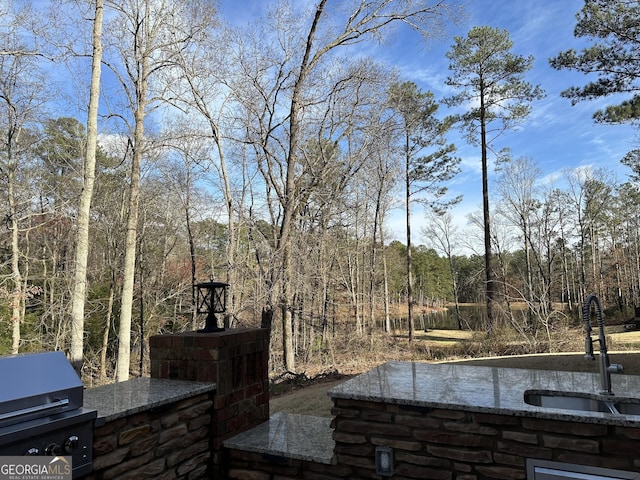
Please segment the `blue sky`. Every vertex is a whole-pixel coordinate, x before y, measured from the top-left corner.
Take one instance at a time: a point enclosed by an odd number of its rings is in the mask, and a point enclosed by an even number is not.
[[[602,168],[614,172],[620,182],[625,181],[628,170],[619,163],[624,154],[640,143],[636,132],[631,126],[616,126],[598,125],[593,122],[592,113],[613,100],[583,102],[573,107],[568,99],[560,97],[560,92],[571,86],[587,83],[588,77],[578,72],[553,70],[549,65],[548,59],[569,48],[579,49],[586,44],[573,36],[576,15],[583,7],[583,0],[468,0],[466,10],[468,17],[462,25],[452,26],[444,37],[427,44],[417,35],[403,28],[397,31],[391,44],[381,46],[373,45],[367,48],[369,54],[401,71],[402,81],[414,81],[420,89],[432,91],[438,100],[452,93],[444,83],[449,74],[446,53],[453,43],[454,35],[465,36],[471,27],[486,25],[508,30],[514,44],[513,53],[535,56],[534,66],[527,76],[529,83],[540,85],[546,91],[546,99],[534,102],[530,118],[517,130],[503,135],[496,145],[497,149],[509,147],[513,157],[530,157],[548,178],[556,178],[566,169],[582,167]],[[459,133],[453,132],[450,138],[458,147],[458,153],[462,160],[462,172],[449,186],[451,193],[464,195],[464,200],[453,212],[460,225],[467,214],[481,209],[480,147],[468,145]],[[260,13],[267,2],[260,0],[221,0],[222,13],[226,20],[238,24]],[[403,242],[404,236],[403,216],[400,210],[390,224],[393,236]],[[413,217],[418,225],[422,214],[419,207],[415,207]]]
[[[585,3],[581,0],[470,0],[467,7],[468,19],[464,24],[452,30],[447,37],[425,48],[409,37],[400,39],[387,53],[381,49],[380,56],[396,64],[406,78],[415,82],[422,88],[434,92],[437,99],[451,94],[444,82],[449,74],[446,53],[453,43],[453,35],[466,36],[470,27],[486,25],[508,30],[514,44],[513,51],[524,56],[533,55],[535,64],[526,77],[530,83],[539,85],[546,91],[546,98],[533,103],[531,116],[517,131],[509,132],[498,140],[497,148],[509,147],[513,157],[530,157],[548,179],[556,179],[565,169],[582,167],[601,168],[613,171],[621,182],[626,180],[628,169],[618,161],[639,142],[637,132],[631,126],[594,124],[592,114],[611,100],[581,102],[573,107],[569,100],[560,96],[561,92],[572,85],[584,85],[590,78],[578,72],[553,70],[547,60],[570,47],[579,49],[586,45],[583,39],[574,38],[573,32],[576,22],[575,16]],[[466,144],[462,137],[454,141],[463,160],[462,172],[450,185],[451,192],[464,194],[464,201],[454,211],[459,220],[469,212],[479,210],[481,206],[480,148]],[[393,229],[402,235],[403,227],[399,222]],[[414,212],[414,217],[419,219],[419,212]]]

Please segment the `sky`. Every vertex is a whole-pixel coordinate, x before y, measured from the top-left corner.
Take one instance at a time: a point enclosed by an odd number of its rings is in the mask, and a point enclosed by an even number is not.
[[[566,70],[558,71],[551,68],[548,59],[569,48],[580,49],[586,45],[585,40],[573,37],[577,14],[583,6],[583,0],[468,0],[466,10],[467,18],[461,25],[453,26],[444,37],[426,44],[421,37],[407,29],[401,29],[395,33],[391,44],[367,46],[368,53],[379,60],[392,65],[400,71],[402,81],[412,81],[423,91],[430,90],[438,100],[453,93],[444,83],[449,74],[446,53],[454,43],[454,36],[465,36],[471,27],[485,25],[507,30],[514,45],[512,53],[534,57],[533,67],[526,76],[527,81],[542,88],[546,94],[546,98],[533,102],[531,115],[517,130],[504,134],[496,144],[497,149],[508,147],[513,158],[526,157],[532,159],[543,173],[546,182],[557,181],[568,168],[601,168],[612,172],[620,183],[626,181],[629,169],[620,164],[621,157],[640,143],[637,131],[626,125],[596,125],[592,118],[593,113],[614,100],[584,101],[572,107],[570,100],[559,96],[562,91],[572,86],[582,86],[591,78],[580,73]],[[463,194],[463,200],[452,212],[458,225],[464,228],[468,213],[481,211],[482,196],[480,154],[479,147],[467,144],[460,132],[453,132],[447,137],[457,145],[463,171],[448,185],[452,195]],[[222,15],[229,21],[239,24],[260,13],[267,2],[263,0],[221,0]],[[389,228],[393,237],[405,243],[404,215],[400,208],[392,216]],[[423,216],[420,206],[415,206],[412,217],[417,225],[411,228],[418,232]],[[491,170],[490,178],[497,175]]]

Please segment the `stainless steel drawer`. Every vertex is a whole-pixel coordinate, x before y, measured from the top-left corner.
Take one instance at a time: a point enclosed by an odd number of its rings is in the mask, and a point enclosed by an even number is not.
[[[534,459],[527,459],[526,463],[527,471],[527,480],[640,480],[640,472],[635,472],[625,471],[596,467]]]

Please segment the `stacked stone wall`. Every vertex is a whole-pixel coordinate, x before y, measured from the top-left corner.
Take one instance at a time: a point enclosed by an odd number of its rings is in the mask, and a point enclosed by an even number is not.
[[[112,479],[127,480],[156,479],[196,480],[209,478],[210,447],[209,434],[213,401],[213,394],[203,394],[162,407],[116,419],[94,429],[93,472],[84,478],[88,480],[108,480]]]
[[[336,445],[335,451],[337,463],[352,468],[356,478],[371,478],[371,473],[375,471],[374,454],[376,446],[387,446],[394,449],[395,478],[457,480],[501,479],[515,480],[526,478],[526,459],[531,458],[640,472],[640,428],[609,426],[605,425],[440,409],[430,409],[337,399],[334,411],[336,416],[334,438]]]
[[[640,472],[640,427],[625,427],[439,409],[430,409],[353,400],[335,399],[334,414],[334,464],[328,465],[238,451],[229,451],[229,478],[236,480],[292,480],[298,478],[317,480],[360,479],[380,479],[375,470],[375,450],[377,446],[392,447],[394,455],[394,479],[475,480],[497,479],[504,480],[526,480],[526,458],[532,458],[636,472]]]

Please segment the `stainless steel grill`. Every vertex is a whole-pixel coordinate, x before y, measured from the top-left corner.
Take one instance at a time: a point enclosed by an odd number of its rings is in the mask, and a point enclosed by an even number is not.
[[[48,352],[35,354],[9,356],[0,358],[0,456],[11,455],[55,455],[72,457],[73,478],[77,478],[90,472],[92,468],[93,428],[97,412],[83,408],[83,385],[72,366],[62,352]]]

